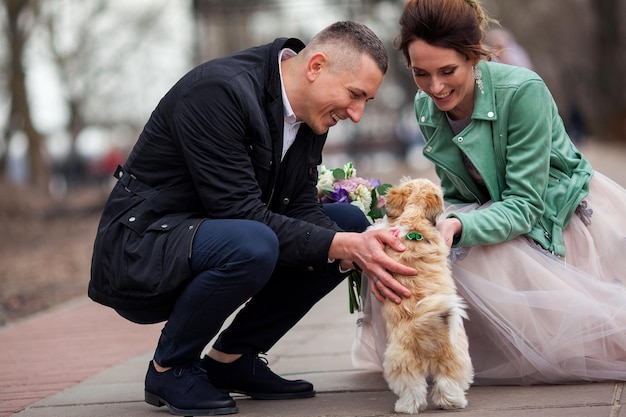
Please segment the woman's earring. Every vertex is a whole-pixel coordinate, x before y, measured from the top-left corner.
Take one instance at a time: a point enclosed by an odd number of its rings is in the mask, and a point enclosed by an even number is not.
[[[484,87],[482,79],[482,71],[475,66],[473,68],[473,75],[475,79],[477,85],[482,95],[483,93],[484,95]]]

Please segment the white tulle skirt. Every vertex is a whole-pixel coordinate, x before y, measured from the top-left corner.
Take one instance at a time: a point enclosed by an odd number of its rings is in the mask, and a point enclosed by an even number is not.
[[[574,215],[564,233],[567,259],[556,258],[526,237],[520,237],[505,243],[452,250],[450,258],[452,270],[459,292],[467,300],[469,317],[465,324],[470,344],[470,353],[475,370],[475,385],[562,383],[590,381],[626,380],[626,190],[602,174],[596,173],[590,182],[590,192],[585,201],[582,212]],[[386,342],[385,328],[380,313],[380,303],[370,294],[364,278],[364,305],[357,321],[357,332],[352,351],[353,362],[356,367],[382,371],[382,360]],[[481,209],[473,204],[446,207],[446,213]]]

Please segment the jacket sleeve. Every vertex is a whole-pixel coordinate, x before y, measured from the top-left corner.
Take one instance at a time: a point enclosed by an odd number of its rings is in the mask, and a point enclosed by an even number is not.
[[[494,141],[505,137],[504,152],[504,188],[499,196],[495,196],[492,204],[482,209],[466,213],[453,214],[463,224],[462,235],[455,246],[469,246],[500,243],[528,233],[541,218],[545,209],[544,203],[549,179],[550,159],[553,131],[552,120],[556,109],[548,89],[541,80],[533,79],[523,83],[510,95],[508,108],[500,108],[500,117],[504,117],[505,125],[495,124],[507,130],[504,135],[494,131]],[[496,155],[497,162],[500,156]]]
[[[262,198],[262,192],[254,168],[271,170],[272,158],[272,146],[264,108],[258,103],[259,98],[239,88],[234,88],[230,82],[214,78],[196,84],[179,102],[175,110],[172,125],[183,155],[199,195],[209,217],[214,218],[236,218],[254,220],[264,223],[274,230],[281,243],[281,261],[312,266],[326,265],[328,250],[336,231],[270,211]],[[247,148],[248,138],[255,138],[258,151],[266,154],[268,166],[255,167]]]

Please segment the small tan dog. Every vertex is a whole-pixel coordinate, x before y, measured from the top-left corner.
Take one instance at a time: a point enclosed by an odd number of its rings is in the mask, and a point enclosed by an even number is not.
[[[468,350],[468,342],[462,319],[467,318],[464,301],[458,296],[448,263],[448,250],[435,226],[437,218],[443,211],[443,199],[441,189],[427,179],[412,179],[404,176],[398,186],[388,189],[386,205],[386,216],[370,228],[388,229],[402,239],[407,248],[403,253],[388,249],[387,253],[401,263],[414,267],[419,273],[415,276],[394,274],[394,278],[411,291],[412,296],[399,304],[386,300],[382,307],[382,316],[386,324],[387,336],[387,347],[384,355],[383,374],[390,388],[399,398],[395,405],[395,412],[415,414],[427,407],[428,376],[432,376],[434,384],[431,394],[432,402],[443,409],[464,408],[467,404],[465,394],[473,380],[473,369]]]

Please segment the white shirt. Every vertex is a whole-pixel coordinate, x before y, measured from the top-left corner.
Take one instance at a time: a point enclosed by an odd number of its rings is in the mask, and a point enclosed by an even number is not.
[[[283,105],[284,118],[283,139],[282,153],[281,160],[283,159],[288,150],[294,142],[300,126],[302,122],[297,120],[286,94],[283,81],[282,70],[280,63],[285,60],[297,55],[294,51],[286,47],[285,49],[281,50],[279,54],[279,67]]]

